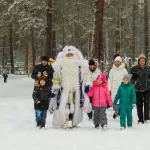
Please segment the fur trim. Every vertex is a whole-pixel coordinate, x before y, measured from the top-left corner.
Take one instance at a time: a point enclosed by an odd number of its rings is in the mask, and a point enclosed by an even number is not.
[[[92,86],[92,82],[86,82],[85,85],[88,86]]]
[[[125,64],[123,63],[118,67],[117,68],[114,64],[112,69],[117,70],[121,70],[125,68]]]
[[[54,90],[58,90],[62,87],[59,85],[53,85],[52,88],[52,92],[56,91]]]
[[[66,116],[69,116],[70,112],[69,108],[66,108]]]
[[[74,111],[74,107],[75,107],[73,103],[70,105],[70,113],[72,113],[73,115]]]

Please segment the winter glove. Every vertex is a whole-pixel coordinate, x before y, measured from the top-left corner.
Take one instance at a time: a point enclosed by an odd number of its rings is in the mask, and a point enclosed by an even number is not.
[[[133,110],[136,106],[134,103],[132,106],[132,108]]]
[[[48,75],[46,71],[44,71],[43,74],[46,78]]]
[[[37,77],[40,78],[42,74],[40,73],[42,72],[38,72]]]
[[[41,103],[38,99],[36,102],[37,104]]]
[[[90,88],[89,86],[86,86],[84,92],[87,93],[89,92]]]

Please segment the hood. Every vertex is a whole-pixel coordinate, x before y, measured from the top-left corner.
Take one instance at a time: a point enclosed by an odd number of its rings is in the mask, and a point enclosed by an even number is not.
[[[142,58],[144,58],[146,62],[145,66],[147,63],[147,59],[145,55],[143,54],[141,54],[138,59],[138,66],[139,64],[139,60]]]
[[[113,67],[113,69],[116,70],[121,70],[125,68],[125,64],[123,63],[118,67],[117,68],[114,64]]]
[[[122,81],[121,86],[127,87],[130,86],[133,86],[131,82],[129,82],[126,86]]]
[[[108,83],[107,81],[104,82],[100,84],[99,85],[95,79],[93,82],[93,87],[102,86],[103,87],[107,87]]]

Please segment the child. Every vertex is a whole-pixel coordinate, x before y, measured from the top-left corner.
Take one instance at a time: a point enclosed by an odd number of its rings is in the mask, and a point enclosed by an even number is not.
[[[120,110],[120,129],[125,129],[126,127],[126,116],[127,118],[127,123],[128,127],[132,127],[132,108],[135,106],[136,102],[136,97],[135,90],[133,86],[130,81],[131,80],[131,76],[129,74],[125,74],[127,75],[124,75],[123,81],[119,88],[114,101],[114,104],[115,106],[120,98],[119,106]]]
[[[45,78],[41,78],[39,81],[39,85],[41,86],[35,88],[33,94],[33,98],[35,102],[36,117],[37,119],[37,126],[41,127],[39,128],[45,127],[46,120],[48,107],[49,107],[49,98],[51,98],[55,96],[51,91],[51,87],[47,85],[46,84]]]
[[[111,70],[110,71],[108,81],[108,86],[110,93],[111,91],[111,96],[114,101],[115,96],[120,85],[122,81],[125,74],[128,74],[127,70],[125,69],[125,65],[126,64],[122,63],[122,58],[119,56],[117,56],[114,61],[114,64]],[[117,103],[116,106],[114,108],[115,114],[114,112],[113,118],[115,119],[119,114],[119,106]]]
[[[107,86],[106,76],[105,74],[101,74],[97,77],[96,81],[93,82],[93,85],[88,94],[89,97],[92,97],[92,104],[94,111],[94,120],[95,128],[99,128],[99,124],[103,128],[107,127],[107,120],[106,113],[107,103],[111,108],[112,106],[112,100],[109,92]]]
[[[7,72],[3,72],[4,83],[8,82],[7,81],[8,76]]]

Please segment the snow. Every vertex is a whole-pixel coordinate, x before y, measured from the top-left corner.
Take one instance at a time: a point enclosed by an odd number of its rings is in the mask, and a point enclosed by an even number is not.
[[[47,123],[46,126],[46,130],[41,130],[35,127],[36,126],[35,122],[32,97],[31,97],[33,89],[33,80],[25,76],[17,76],[9,75],[8,83],[4,84],[1,76],[0,79],[0,127],[0,150],[40,150],[44,149],[57,150],[115,150],[148,150],[150,146],[150,123],[142,125],[138,125],[137,122],[136,109],[133,110],[133,120],[134,118],[133,128],[122,131],[119,128],[119,118],[113,121],[112,116],[113,112],[111,109],[107,111],[108,117],[108,130],[95,129],[93,125],[92,121],[88,121],[87,114],[84,115],[84,120],[78,128],[70,129],[65,130],[60,128],[53,127],[51,123],[52,121],[52,115],[48,113]]]

